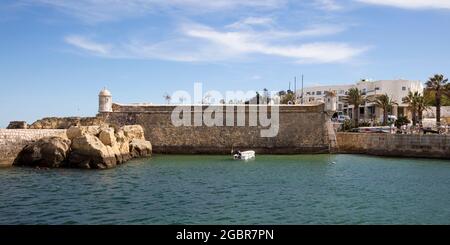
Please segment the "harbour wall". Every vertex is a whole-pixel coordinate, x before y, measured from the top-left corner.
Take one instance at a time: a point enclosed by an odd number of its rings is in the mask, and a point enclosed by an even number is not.
[[[398,134],[354,133],[338,132],[336,134],[338,153],[367,154],[371,155],[384,156],[409,157],[437,158],[446,159],[450,159],[450,136],[442,135],[416,135]]]
[[[203,154],[229,154],[232,149],[246,150],[251,149],[259,153],[282,154],[315,153],[330,153],[329,127],[326,125],[330,118],[324,110],[324,104],[296,106],[279,106],[279,131],[275,137],[261,137],[260,132],[266,127],[258,126],[250,126],[249,115],[259,106],[251,105],[220,106],[224,112],[228,109],[234,116],[233,126],[214,126],[210,127],[203,124],[199,126],[174,126],[171,120],[171,115],[176,106],[157,106],[153,105],[145,106],[137,106],[113,104],[113,112],[102,113],[98,115],[107,122],[119,126],[130,124],[138,124],[143,126],[146,138],[153,144],[153,152],[158,153]],[[203,117],[208,106],[200,106],[202,110],[196,111],[192,105],[191,110],[191,120],[198,116]],[[240,115],[246,118],[245,126],[237,126],[237,119]],[[268,112],[270,118],[272,109],[269,105]],[[223,125],[227,125],[225,116]]]
[[[0,129],[0,166],[11,166],[11,165],[18,154],[26,145],[43,137],[58,136],[64,137],[67,131],[63,129]]]

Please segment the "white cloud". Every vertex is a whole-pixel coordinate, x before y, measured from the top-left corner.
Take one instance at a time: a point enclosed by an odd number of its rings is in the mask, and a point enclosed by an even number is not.
[[[83,50],[102,55],[107,55],[110,53],[111,45],[102,44],[91,41],[84,37],[80,36],[72,35],[73,36],[68,36],[64,39],[67,43],[72,45]]]
[[[143,40],[133,40],[113,45],[96,43],[91,40],[77,36],[66,38],[66,42],[76,47],[93,54],[106,57],[119,58],[160,59],[189,62],[199,61],[210,62],[228,60],[252,59],[252,55],[260,55],[278,57],[289,59],[302,63],[331,63],[348,61],[364,52],[368,48],[353,46],[347,43],[325,42],[305,42],[297,39],[303,37],[325,35],[339,31],[329,27],[322,28],[318,27],[296,32],[272,30],[265,31],[245,30],[221,31],[211,27],[193,23],[181,25],[180,30],[181,36],[174,39],[157,43],[153,43]]]
[[[356,0],[359,2],[365,3],[367,4],[382,5],[395,7],[409,9],[450,9],[450,0]]]
[[[228,28],[237,29],[245,29],[250,28],[254,26],[270,26],[274,24],[274,20],[272,18],[266,17],[247,17],[247,18],[240,20],[227,26]]]
[[[180,10],[197,13],[202,13],[214,11],[221,11],[232,10],[238,8],[261,9],[273,9],[284,5],[287,0],[210,0],[122,0],[20,0],[28,5],[38,5],[51,7],[67,14],[75,16],[87,22],[101,22],[115,20],[128,17],[132,17],[144,15],[150,13],[161,11]]]
[[[340,5],[334,0],[315,0],[317,5],[321,8],[325,10],[334,11],[343,9],[344,8]]]

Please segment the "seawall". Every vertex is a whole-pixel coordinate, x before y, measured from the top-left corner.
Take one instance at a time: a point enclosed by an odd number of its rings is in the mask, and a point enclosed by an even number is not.
[[[181,126],[177,127],[172,124],[171,115],[176,106],[139,106],[113,104],[113,112],[99,114],[106,122],[120,126],[128,124],[138,124],[144,127],[146,138],[153,144],[153,152],[160,153],[205,154],[230,154],[231,149],[238,149],[243,150],[252,149],[259,153],[282,154],[315,153],[330,153],[329,131],[327,126],[328,116],[324,111],[324,104],[296,106],[279,106],[279,131],[276,137],[264,138],[260,134],[262,126],[249,126],[249,114],[258,107],[254,105],[236,105],[231,108],[223,106],[223,111],[229,110],[234,116],[233,126],[217,126],[209,127],[203,124],[199,126]],[[195,111],[192,105],[191,120],[198,116],[203,117],[205,109],[209,107],[204,105],[201,111]],[[237,117],[245,117],[245,126],[237,126]],[[270,117],[272,109],[269,105],[268,109]],[[223,125],[227,125],[225,114]]]
[[[371,155],[384,156],[411,157],[435,158],[450,159],[450,136],[442,135],[413,135],[389,134],[350,133],[338,132],[336,134],[338,153],[367,154]]]
[[[0,129],[0,166],[11,166],[11,165],[18,154],[28,143],[32,142],[44,137],[55,136],[63,136],[66,134],[66,130],[62,129]]]

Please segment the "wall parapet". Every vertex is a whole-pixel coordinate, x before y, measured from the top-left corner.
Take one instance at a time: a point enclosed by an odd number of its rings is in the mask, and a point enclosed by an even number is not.
[[[179,106],[188,108],[191,107],[192,112],[197,107],[201,107],[203,111],[209,107],[222,107],[224,112],[227,107],[232,107],[238,111],[243,111],[256,110],[260,106],[265,106],[253,104],[248,105],[240,104],[211,105],[197,104],[199,105],[157,105],[123,104],[113,103],[113,112],[130,113],[136,112],[143,113],[165,113],[174,111],[175,108]],[[325,108],[325,104],[314,104],[310,105],[276,105],[279,109],[280,112],[291,112],[295,113],[304,112],[324,112]],[[274,106],[270,105],[266,105],[269,111]],[[245,108],[245,110],[237,110],[237,108]]]

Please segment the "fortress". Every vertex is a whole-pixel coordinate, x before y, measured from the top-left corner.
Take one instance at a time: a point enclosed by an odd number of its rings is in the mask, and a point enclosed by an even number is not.
[[[266,106],[269,115],[274,111],[278,111],[277,134],[273,137],[262,137],[261,132],[271,126],[264,127],[252,121],[252,115],[258,115],[257,119],[261,120],[260,113],[260,105],[183,105],[190,125],[173,125],[173,111],[180,107],[176,105],[159,105],[137,104],[124,105],[113,102],[112,94],[104,88],[99,95],[99,113],[94,117],[46,118],[37,121],[29,126],[24,122],[14,122],[10,125],[15,129],[0,129],[0,166],[10,166],[24,146],[43,137],[58,136],[65,136],[67,128],[77,125],[87,126],[107,123],[116,126],[139,124],[144,128],[146,139],[153,144],[153,153],[195,154],[229,154],[232,149],[238,149],[242,150],[253,149],[259,154],[345,153],[391,156],[426,157],[448,159],[450,148],[450,136],[442,135],[413,135],[375,134],[335,132],[330,120],[329,112],[334,110],[335,101],[326,99],[325,103],[302,105],[286,105]],[[202,119],[211,117],[210,109],[227,112],[226,117],[220,118],[213,114],[215,122],[224,126],[213,126],[205,124]]]
[[[108,123],[119,126],[130,124],[138,124],[143,126],[147,140],[151,141],[154,153],[205,154],[228,154],[233,149],[252,149],[259,153],[284,154],[311,153],[327,153],[331,151],[334,145],[334,131],[330,130],[329,117],[325,110],[325,104],[307,105],[286,105],[266,106],[269,115],[276,108],[279,112],[279,124],[278,131],[275,137],[261,137],[261,130],[269,128],[251,122],[251,116],[257,114],[260,120],[262,106],[256,105],[183,105],[184,109],[189,112],[188,119],[193,126],[175,126],[171,120],[172,112],[178,107],[174,105],[149,105],[137,104],[125,105],[113,103],[112,94],[104,88],[99,95],[99,113],[97,117]],[[207,117],[206,112],[212,108],[219,111],[228,112],[227,117],[218,118],[223,121],[222,126],[208,126],[203,123],[198,124],[194,120]],[[243,118],[245,122],[238,122]]]

